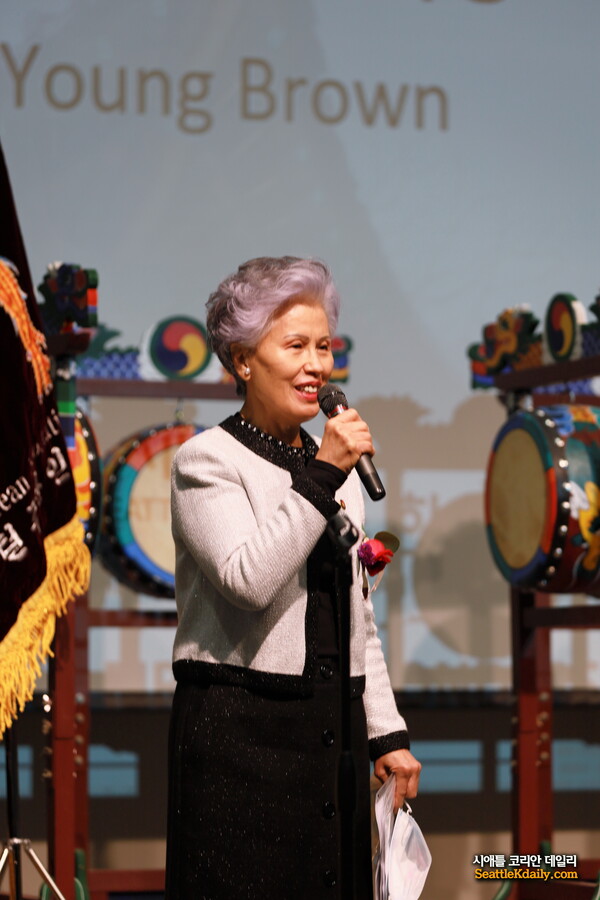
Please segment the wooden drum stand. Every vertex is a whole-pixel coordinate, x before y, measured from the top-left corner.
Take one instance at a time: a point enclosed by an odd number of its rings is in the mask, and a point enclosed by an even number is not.
[[[536,855],[551,846],[553,833],[552,735],[553,712],[552,675],[550,655],[550,632],[551,628],[576,629],[600,627],[600,606],[584,604],[560,608],[551,606],[551,594],[512,588],[510,592],[512,633],[514,712],[512,719],[513,756],[512,767],[512,816],[513,854]],[[526,398],[531,405],[571,404],[600,405],[600,397],[585,395],[546,394],[532,395],[533,388],[543,385],[559,384],[600,374],[600,356],[517,371],[495,376],[494,385],[503,393],[509,413],[519,408]],[[600,858],[577,861],[578,880],[548,881],[540,885],[533,882],[516,881],[501,888],[495,899],[509,897],[513,900],[598,900],[600,893],[598,881]]]

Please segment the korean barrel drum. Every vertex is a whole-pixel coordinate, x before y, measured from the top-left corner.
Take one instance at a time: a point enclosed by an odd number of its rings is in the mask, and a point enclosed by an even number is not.
[[[111,451],[104,459],[104,513],[99,544],[99,555],[105,567],[122,583],[137,591],[157,597],[173,597],[175,581],[175,550],[171,532],[170,501],[170,470],[175,453],[186,440],[203,430],[202,426],[175,422],[157,426],[132,434]]]
[[[510,416],[495,438],[488,465],[485,498],[485,517],[488,540],[494,560],[503,576],[515,587],[553,593],[581,593],[600,597],[600,412],[600,408],[579,405],[543,407],[534,411],[517,411]]]

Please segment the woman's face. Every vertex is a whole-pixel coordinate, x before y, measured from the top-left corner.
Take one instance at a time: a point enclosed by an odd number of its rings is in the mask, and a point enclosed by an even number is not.
[[[257,427],[284,440],[289,440],[297,434],[300,424],[312,418],[319,410],[317,391],[330,377],[333,367],[332,343],[327,317],[321,304],[310,296],[301,295],[285,306],[274,319],[271,327],[251,354],[246,355],[245,364],[237,370],[243,373],[246,364],[250,369],[250,375],[246,377],[246,399],[242,412]]]

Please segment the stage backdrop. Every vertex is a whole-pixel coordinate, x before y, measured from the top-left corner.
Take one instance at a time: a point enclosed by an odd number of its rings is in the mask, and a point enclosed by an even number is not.
[[[493,567],[483,533],[482,496],[487,454],[504,415],[495,398],[471,394],[465,349],[505,306],[527,302],[540,316],[556,291],[573,292],[587,307],[598,290],[600,98],[600,5],[594,0],[389,0],[368,4],[347,0],[272,0],[201,2],[194,0],[22,0],[3,4],[0,50],[0,130],[34,277],[39,279],[49,261],[66,260],[99,270],[100,319],[121,333],[119,343],[137,345],[151,323],[176,313],[204,318],[204,301],[222,277],[254,255],[316,255],[330,263],[344,299],[339,331],[353,340],[347,394],[371,424],[379,448],[377,463],[388,490],[386,502],[368,505],[368,532],[386,527],[400,535],[403,547],[374,598],[395,687],[507,687],[510,678],[508,592]],[[94,633],[93,687],[169,689],[172,632]],[[584,632],[554,635],[556,685],[600,687],[599,637]],[[107,401],[94,401],[91,412],[103,451],[135,427],[169,420],[173,409],[130,401],[125,414]],[[139,601],[95,565],[93,603],[114,606]],[[185,410],[205,427],[233,411],[233,404],[202,402]]]

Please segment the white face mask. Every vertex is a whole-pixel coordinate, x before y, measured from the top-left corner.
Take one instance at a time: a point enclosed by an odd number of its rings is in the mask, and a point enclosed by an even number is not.
[[[394,819],[393,807],[395,790],[395,779],[391,775],[376,795],[375,810],[380,840],[380,847],[376,863],[375,886],[375,900],[418,900],[422,892],[431,863],[431,855],[420,828],[414,819],[410,808],[407,803],[408,811],[400,810]]]

